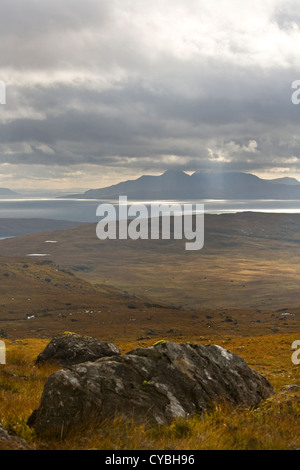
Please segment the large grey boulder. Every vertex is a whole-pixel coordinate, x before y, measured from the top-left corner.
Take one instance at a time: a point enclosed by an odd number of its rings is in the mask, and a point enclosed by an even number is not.
[[[93,361],[106,356],[120,355],[120,349],[112,343],[108,343],[91,337],[78,335],[74,333],[65,332],[65,333],[54,337],[46,347],[43,352],[38,355],[36,362],[37,366],[47,362],[53,362],[63,366],[68,366],[88,361]]]
[[[175,417],[186,417],[202,412],[214,403],[225,400],[235,405],[255,406],[273,394],[273,388],[263,376],[250,368],[242,358],[216,345],[204,345],[184,343],[180,345],[170,342],[160,342],[152,347],[136,349],[124,355],[103,358],[93,362],[84,363],[53,373],[46,382],[39,407],[29,418],[28,424],[36,429],[36,433],[55,432],[60,433],[68,428],[78,425],[87,425],[91,422],[120,417],[127,419],[133,419],[148,426],[170,423]]]

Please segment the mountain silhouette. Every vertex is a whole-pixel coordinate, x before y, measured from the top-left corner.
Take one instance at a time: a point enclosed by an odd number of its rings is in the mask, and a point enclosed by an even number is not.
[[[181,170],[171,169],[158,176],[150,175],[144,175],[134,180],[129,180],[110,186],[98,189],[92,189],[80,194],[74,194],[61,197],[66,198],[93,199],[114,199],[120,196],[126,196],[130,199],[135,200],[154,200],[189,199],[279,199],[287,200],[292,199],[300,199],[300,182],[293,178],[279,178],[271,180],[262,179],[255,175],[241,172],[213,172],[207,171],[195,172],[190,175]]]
[[[7,188],[0,188],[0,198],[15,197],[19,195],[18,193]]]

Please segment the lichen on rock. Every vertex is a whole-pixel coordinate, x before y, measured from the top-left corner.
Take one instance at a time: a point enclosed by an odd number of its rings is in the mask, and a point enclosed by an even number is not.
[[[87,362],[58,371],[51,375],[46,383],[39,407],[30,417],[28,423],[39,433],[51,431],[60,433],[62,427],[67,428],[90,423],[91,418],[99,422],[117,417],[136,421],[149,426],[160,424],[169,424],[174,418],[191,416],[204,411],[213,403],[227,401],[234,405],[240,405],[250,407],[255,406],[275,392],[266,378],[249,367],[241,357],[228,351],[218,345],[202,345],[194,343],[178,344],[165,341],[147,348],[137,348],[123,355],[104,357],[93,362]]]

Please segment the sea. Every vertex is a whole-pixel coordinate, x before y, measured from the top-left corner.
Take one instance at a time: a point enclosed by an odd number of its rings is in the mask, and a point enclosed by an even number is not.
[[[68,199],[48,197],[24,197],[22,198],[0,199],[0,218],[38,218],[60,220],[89,223],[98,222],[100,217],[95,214],[98,206],[102,204],[112,204],[118,213],[118,200],[73,199]],[[288,213],[300,213],[300,200],[263,200],[259,199],[245,200],[213,200],[166,201],[128,201],[128,204],[143,204],[147,206],[151,204],[192,204],[196,209],[196,204],[203,204],[205,214],[216,214],[245,212]]]

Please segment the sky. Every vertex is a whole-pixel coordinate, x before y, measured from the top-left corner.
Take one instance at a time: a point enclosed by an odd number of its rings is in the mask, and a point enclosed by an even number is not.
[[[300,1],[262,0],[151,0],[0,0],[0,80],[6,84],[6,104],[0,104],[0,186],[15,189],[41,189],[69,191],[103,187],[144,174],[160,174],[171,167],[189,172],[205,170],[249,172],[268,179],[286,176],[300,178],[300,106],[292,103],[292,83],[300,78]]]

